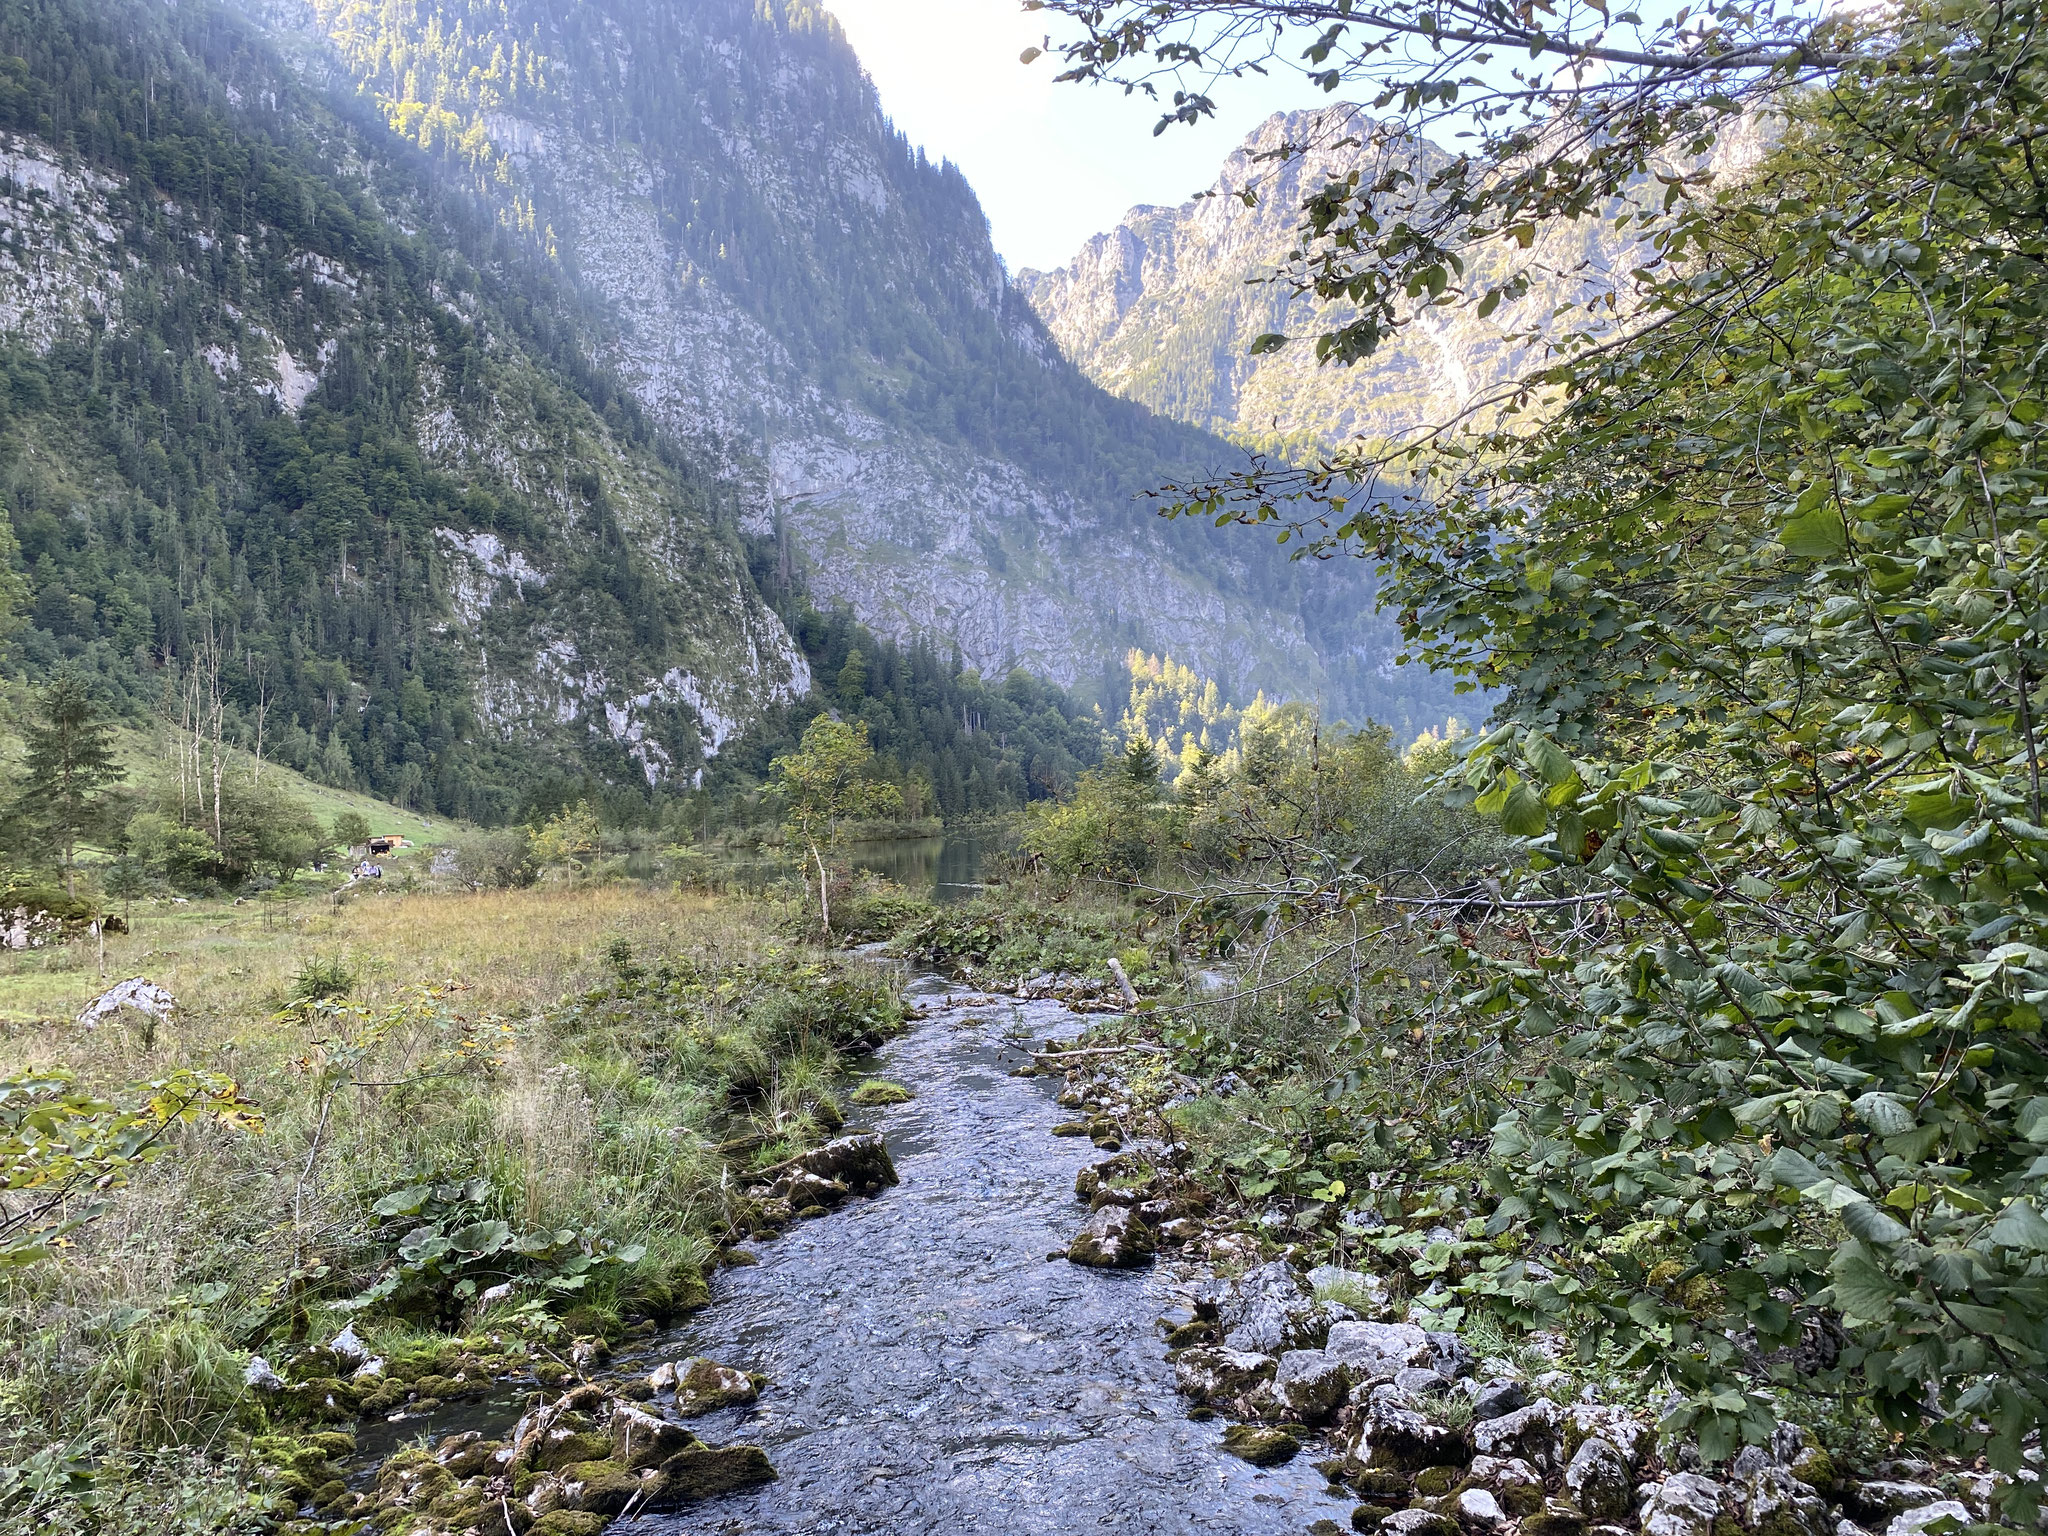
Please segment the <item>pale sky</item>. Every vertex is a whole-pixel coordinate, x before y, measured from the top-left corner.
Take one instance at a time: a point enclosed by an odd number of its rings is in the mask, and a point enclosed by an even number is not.
[[[1100,87],[1052,83],[1058,68],[1051,57],[1021,65],[1020,52],[1041,43],[1050,23],[1047,13],[1024,13],[1018,0],[826,0],[876,84],[883,108],[913,142],[961,167],[990,219],[995,245],[1012,269],[1063,266],[1089,236],[1114,226],[1128,208],[1139,203],[1177,204],[1212,183],[1224,158],[1252,128],[1275,110],[1322,105],[1331,99],[1296,80],[1246,80],[1218,98],[1218,118],[1193,128],[1176,125],[1158,139],[1151,135],[1160,110],[1152,101]]]

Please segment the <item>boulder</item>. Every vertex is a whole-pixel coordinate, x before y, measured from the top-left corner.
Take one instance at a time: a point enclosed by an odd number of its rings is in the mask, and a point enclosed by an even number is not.
[[[1215,1403],[1241,1398],[1272,1378],[1276,1371],[1276,1362],[1267,1356],[1217,1347],[1196,1346],[1182,1350],[1174,1361],[1178,1391],[1200,1403]]]
[[[1587,1439],[1599,1437],[1617,1449],[1632,1468],[1640,1468],[1655,1447],[1656,1433],[1653,1423],[1636,1417],[1621,1407],[1581,1402],[1564,1408],[1560,1428],[1560,1455],[1569,1459]]]
[[[1900,1513],[1892,1519],[1886,1527],[1885,1536],[1924,1536],[1936,1523],[1955,1522],[1949,1529],[1959,1530],[1970,1525],[1973,1518],[1965,1505],[1956,1500],[1945,1499]]]
[[[611,1517],[619,1514],[644,1491],[641,1480],[608,1458],[567,1465],[559,1470],[561,1504],[565,1507]]]
[[[1519,1410],[1473,1424],[1472,1439],[1476,1452],[1495,1457],[1521,1459],[1535,1466],[1547,1476],[1558,1467],[1560,1412],[1554,1403],[1540,1399]]]
[[[253,1391],[269,1394],[281,1392],[287,1385],[262,1355],[253,1355],[244,1372],[246,1386]]]
[[[1596,1436],[1583,1441],[1562,1473],[1565,1491],[1583,1514],[1593,1521],[1617,1520],[1632,1512],[1634,1507],[1634,1486],[1628,1461],[1616,1447],[1605,1439]]]
[[[1773,1463],[1744,1474],[1730,1482],[1729,1498],[1739,1523],[1754,1536],[1833,1536],[1835,1522],[1826,1505],[1814,1489],[1797,1479],[1785,1468]]]
[[[1330,1325],[1325,1350],[1348,1366],[1354,1382],[1393,1377],[1397,1371],[1409,1367],[1433,1369],[1435,1356],[1424,1329],[1408,1323],[1341,1322]]]
[[[1417,1367],[1405,1367],[1395,1373],[1393,1383],[1396,1389],[1408,1395],[1418,1397],[1443,1395],[1451,1385],[1436,1370]]]
[[[1481,1533],[1499,1532],[1507,1526],[1509,1517],[1493,1493],[1484,1488],[1468,1487],[1457,1495],[1455,1501],[1455,1517],[1460,1527]]]
[[[664,1502],[688,1501],[712,1497],[777,1479],[778,1474],[766,1454],[756,1445],[737,1444],[720,1447],[693,1446],[676,1453],[662,1467],[659,1499]]]
[[[802,1168],[792,1168],[783,1173],[770,1188],[771,1197],[789,1202],[793,1210],[800,1211],[819,1206],[830,1208],[848,1195],[849,1187],[840,1181],[827,1179]]]
[[[694,1436],[679,1425],[622,1401],[614,1409],[610,1424],[613,1459],[629,1471],[659,1466],[677,1452],[697,1443]]]
[[[1273,1394],[1290,1415],[1304,1424],[1319,1424],[1330,1418],[1344,1399],[1349,1379],[1344,1365],[1321,1350],[1290,1350],[1281,1355],[1272,1383]]]
[[[1871,1523],[1888,1522],[1899,1514],[1939,1502],[1944,1496],[1938,1489],[1923,1483],[1900,1480],[1873,1480],[1856,1484],[1849,1488],[1847,1502],[1852,1513]]]
[[[330,1341],[327,1347],[336,1357],[338,1366],[342,1372],[352,1374],[371,1358],[371,1352],[357,1334],[351,1322]]]
[[[656,1394],[673,1392],[675,1396],[674,1410],[678,1417],[693,1418],[727,1407],[752,1403],[758,1396],[757,1386],[745,1373],[703,1357],[693,1357],[684,1361],[662,1364],[648,1377],[648,1384]]]
[[[1371,1394],[1355,1455],[1372,1466],[1408,1471],[1434,1466],[1461,1466],[1470,1459],[1470,1448],[1460,1432],[1432,1422],[1416,1409],[1413,1401],[1386,1386]]]
[[[1527,1405],[1528,1399],[1527,1392],[1518,1381],[1499,1379],[1484,1383],[1474,1401],[1474,1422],[1500,1418]]]
[[[1224,1431],[1223,1450],[1258,1467],[1276,1466],[1291,1460],[1300,1450],[1300,1442],[1292,1435],[1282,1430],[1243,1424],[1233,1424]]]
[[[1372,1272],[1346,1269],[1336,1265],[1319,1265],[1307,1271],[1306,1282],[1313,1293],[1330,1293],[1336,1299],[1357,1308],[1360,1302],[1371,1304],[1385,1301],[1386,1283],[1380,1276]]]
[[[1430,1331],[1424,1335],[1433,1355],[1432,1366],[1445,1380],[1455,1380],[1471,1372],[1473,1361],[1470,1352],[1456,1333],[1448,1331]]]
[[[1680,1472],[1672,1475],[1654,1486],[1642,1509],[1641,1526],[1643,1536],[1714,1536],[1716,1522],[1723,1519],[1725,1490],[1720,1481],[1698,1474]]]
[[[1459,1528],[1456,1522],[1447,1516],[1422,1508],[1409,1508],[1387,1516],[1378,1524],[1377,1530],[1387,1536],[1459,1536]]]
[[[1071,1262],[1088,1267],[1105,1268],[1134,1268],[1149,1263],[1156,1250],[1156,1240],[1151,1230],[1133,1211],[1117,1206],[1104,1206],[1094,1212],[1070,1245],[1067,1256]]]
[[[1278,1261],[1258,1267],[1239,1278],[1218,1303],[1219,1322],[1228,1347],[1277,1355],[1289,1350],[1313,1348],[1321,1345],[1324,1326],[1312,1299],[1302,1288],[1291,1267]]]
[[[791,1160],[795,1165],[820,1178],[839,1182],[849,1189],[862,1190],[872,1186],[895,1186],[899,1181],[883,1137],[878,1133],[863,1133],[836,1138]]]
[[[1484,1488],[1493,1494],[1504,1509],[1517,1518],[1535,1513],[1543,1507],[1545,1499],[1543,1478],[1527,1461],[1480,1455],[1474,1457],[1467,1469],[1466,1486]]]

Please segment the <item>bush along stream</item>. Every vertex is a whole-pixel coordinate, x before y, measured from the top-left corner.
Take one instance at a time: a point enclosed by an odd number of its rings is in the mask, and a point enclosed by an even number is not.
[[[1769,1440],[1710,1462],[1697,1441],[1659,1425],[1672,1403],[1653,1401],[1636,1380],[1556,1331],[1506,1331],[1488,1316],[1468,1315],[1450,1286],[1490,1248],[1478,1229],[1446,1226],[1421,1198],[1413,1222],[1376,1216],[1339,1220],[1340,1185],[1311,1188],[1330,1174],[1303,1165],[1296,1181],[1271,1176],[1289,1160],[1269,1143],[1248,1159],[1215,1127],[1220,1112],[1243,1134],[1265,1134],[1288,1085],[1258,1084],[1232,1070],[1202,1081],[1199,1036],[1165,1012],[1108,1019],[1068,1049],[1038,1054],[1037,1069],[1063,1078],[1057,1101],[1077,1115],[1055,1133],[1087,1137],[1111,1155],[1078,1171],[1076,1193],[1092,1210],[1068,1255],[1076,1264],[1127,1265],[1163,1260],[1218,1276],[1194,1285],[1191,1312],[1167,1333],[1167,1355],[1191,1417],[1227,1420],[1222,1449],[1263,1467],[1311,1459],[1328,1495],[1348,1506],[1309,1528],[1416,1536],[1860,1536],[1911,1536],[1995,1525],[2002,1480],[1979,1463],[1932,1457],[1821,1400],[1808,1424],[1788,1413]],[[1337,1146],[1340,1163],[1372,1163]],[[1309,1195],[1276,1195],[1283,1182]]]

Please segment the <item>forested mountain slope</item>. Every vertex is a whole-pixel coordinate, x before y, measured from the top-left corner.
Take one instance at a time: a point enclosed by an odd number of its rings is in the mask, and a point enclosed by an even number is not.
[[[1192,525],[1160,524],[1134,496],[1169,476],[1230,461],[1228,445],[1101,392],[1067,362],[1001,268],[973,193],[954,167],[929,163],[893,130],[836,23],[808,1],[767,8],[736,0],[600,0],[571,8],[549,0],[277,0],[265,14],[278,36],[296,39],[308,78],[332,69],[402,134],[558,260],[607,320],[584,340],[659,425],[737,488],[747,529],[779,539],[822,603],[847,602],[867,625],[896,638],[936,637],[992,676],[1020,664],[1070,686],[1118,677],[1131,645],[1173,652],[1247,698],[1256,688],[1401,720],[1439,718],[1442,704],[1425,680],[1395,676],[1363,582],[1301,571],[1272,549]]]
[[[521,240],[442,192],[374,117],[356,121],[298,80],[242,22],[209,9],[8,0],[0,6],[0,332],[4,332],[0,481],[28,579],[27,624],[16,643],[33,672],[73,657],[133,704],[155,696],[167,671],[214,667],[239,734],[267,728],[266,749],[331,781],[486,820],[507,814],[532,776],[557,764],[622,779],[685,779],[736,731],[809,686],[805,660],[759,595],[714,483],[664,452],[644,414],[588,362],[576,295]]]

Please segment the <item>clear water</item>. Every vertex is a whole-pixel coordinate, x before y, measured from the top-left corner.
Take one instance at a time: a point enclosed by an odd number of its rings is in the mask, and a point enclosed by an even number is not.
[[[883,875],[906,889],[943,903],[967,899],[980,892],[981,869],[987,847],[983,838],[968,833],[918,839],[895,839],[846,845],[847,860],[856,867]]]
[[[707,1440],[751,1439],[768,1449],[781,1480],[758,1490],[611,1528],[650,1533],[784,1532],[953,1536],[980,1528],[1009,1536],[1113,1528],[1128,1533],[1300,1533],[1320,1517],[1345,1523],[1349,1503],[1328,1498],[1311,1449],[1286,1467],[1262,1472],[1220,1452],[1222,1424],[1189,1422],[1166,1363],[1157,1318],[1184,1309],[1193,1275],[1169,1267],[1105,1274],[1054,1261],[1086,1214],[1071,1192],[1075,1172],[1100,1154],[1083,1140],[1046,1134],[1066,1114],[1053,1103],[1054,1082],[1007,1076],[1024,1057],[1005,1037],[1066,1038],[1082,1021],[1053,1002],[970,1001],[976,995],[931,977],[908,989],[931,1015],[874,1060],[875,1071],[914,1089],[917,1100],[866,1116],[886,1134],[902,1184],[758,1246],[760,1264],[720,1272],[712,1306],[661,1342],[660,1357],[700,1354],[771,1378],[758,1403],[696,1423]]]

